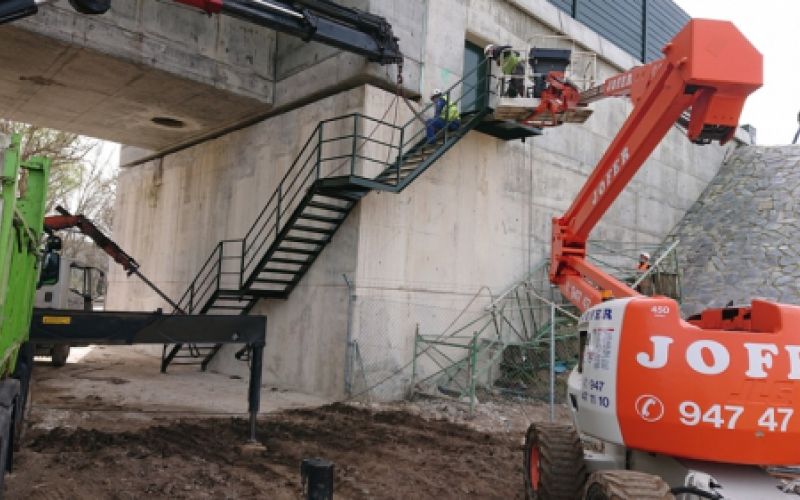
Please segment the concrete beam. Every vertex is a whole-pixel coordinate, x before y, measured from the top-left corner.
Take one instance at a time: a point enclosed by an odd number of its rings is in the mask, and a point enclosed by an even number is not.
[[[275,32],[230,19],[212,18],[175,4],[150,0],[115,0],[108,14],[101,16],[79,15],[61,0],[41,9],[38,15],[0,29],[0,68],[0,116],[12,119],[75,132],[155,150],[226,128],[269,110],[273,99]],[[183,126],[175,127],[152,122],[157,117],[179,120]]]

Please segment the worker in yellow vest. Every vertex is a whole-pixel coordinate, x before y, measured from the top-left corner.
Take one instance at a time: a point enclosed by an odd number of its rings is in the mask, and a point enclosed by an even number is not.
[[[436,136],[442,129],[447,128],[447,130],[452,132],[457,130],[460,126],[460,114],[457,105],[449,102],[448,96],[444,95],[440,89],[434,89],[431,99],[434,104],[434,117],[426,121],[426,131],[427,143],[431,144],[435,142]]]
[[[511,45],[496,46],[491,44],[485,47],[484,52],[485,56],[494,60],[501,69],[502,73],[506,76],[505,80],[506,82],[503,95],[510,97],[525,97],[524,63],[518,52],[513,50]]]

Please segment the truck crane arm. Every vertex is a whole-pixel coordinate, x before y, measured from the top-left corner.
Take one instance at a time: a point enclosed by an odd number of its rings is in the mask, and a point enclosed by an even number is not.
[[[306,41],[315,41],[364,56],[370,61],[382,64],[401,64],[403,59],[397,39],[393,33],[391,24],[384,18],[361,10],[342,6],[328,0],[297,0],[293,1],[273,0],[171,0],[175,2],[193,7],[210,15],[217,14],[238,18],[244,21],[298,37]],[[48,0],[10,0],[0,3],[0,24],[13,21],[36,13],[39,5]],[[103,14],[110,8],[111,0],[70,0],[71,5],[80,13],[94,15]]]
[[[607,290],[616,298],[639,295],[635,290],[586,261],[586,243],[592,230],[670,129],[686,110],[690,110],[687,131],[688,139],[701,144],[717,141],[723,144],[733,137],[746,97],[762,85],[762,56],[731,22],[693,19],[663,48],[664,58],[610,78],[601,86],[582,93],[578,106],[607,97],[628,96],[634,105],[631,113],[564,215],[553,219],[550,271],[550,280],[560,287],[564,296],[582,311],[601,301],[601,292]],[[552,106],[575,106],[574,101],[562,101]]]
[[[73,215],[61,206],[57,206],[56,210],[61,215],[46,216],[44,224],[45,231],[51,234],[55,231],[72,228],[76,228],[83,234],[87,236],[116,262],[121,265],[128,275],[132,274],[140,268],[138,262],[119,247],[114,241],[109,238],[90,220],[82,215]]]
[[[49,235],[56,231],[72,228],[76,228],[83,234],[87,236],[116,262],[121,265],[128,275],[135,274],[147,285],[176,310],[182,313],[181,308],[168,296],[145,276],[139,270],[140,265],[137,261],[123,250],[112,240],[107,236],[90,220],[82,215],[73,215],[61,206],[57,206],[56,210],[61,215],[45,216],[44,229]]]

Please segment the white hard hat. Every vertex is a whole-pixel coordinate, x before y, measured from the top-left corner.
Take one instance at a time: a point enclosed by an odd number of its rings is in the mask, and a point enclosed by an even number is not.
[[[642,251],[640,254],[640,257],[645,257],[646,259],[650,259],[650,254],[647,252]]]
[[[432,97],[437,96],[442,94],[442,90],[439,88],[434,88],[431,94]]]
[[[494,45],[492,44],[490,44],[486,46],[484,50],[484,54],[487,58],[488,57],[492,54],[494,49]]]

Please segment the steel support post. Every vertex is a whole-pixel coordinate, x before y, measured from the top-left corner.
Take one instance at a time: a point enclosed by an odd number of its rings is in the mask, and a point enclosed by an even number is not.
[[[415,329],[414,344],[414,348],[412,360],[412,367],[411,390],[411,396],[413,396],[415,392],[416,388],[417,361],[418,353],[418,347],[420,338],[419,331],[419,325],[417,322]]]
[[[348,278],[346,274],[342,274],[343,278],[346,284],[348,292],[348,298],[346,344],[346,354],[344,375],[345,389],[347,395],[352,397],[352,383],[353,361],[353,352],[352,331],[353,315],[354,311],[355,291],[353,285]]]
[[[474,416],[476,382],[477,364],[477,343],[479,332],[474,332],[472,340],[470,344],[470,383],[469,387],[470,395],[470,417]]]
[[[249,380],[248,397],[249,427],[250,431],[249,442],[256,443],[256,431],[257,417],[260,407],[260,400],[262,376],[263,358],[264,345],[260,344],[253,344],[251,347],[250,380]]]
[[[355,175],[355,170],[357,153],[358,129],[358,114],[354,114],[353,129],[353,138],[351,154],[351,160],[350,175],[353,176]]]
[[[550,417],[551,422],[555,421],[555,327],[556,311],[555,304],[551,302],[550,307],[550,352],[549,375],[549,395]]]

